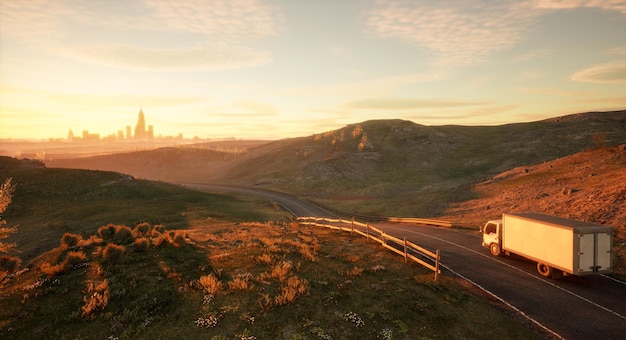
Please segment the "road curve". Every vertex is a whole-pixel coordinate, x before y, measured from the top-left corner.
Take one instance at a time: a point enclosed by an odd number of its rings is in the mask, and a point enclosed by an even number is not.
[[[305,201],[288,194],[272,191],[241,186],[221,185],[190,183],[177,183],[181,185],[201,191],[217,192],[218,193],[231,192],[259,197],[271,201],[275,202],[295,216],[311,216],[330,217],[335,218],[337,215],[321,207],[310,202]]]
[[[389,234],[399,238],[405,237],[410,241],[432,251],[439,249],[441,253],[441,263],[451,274],[458,275],[470,281],[543,329],[551,337],[569,339],[624,339],[626,332],[626,283],[612,279],[606,276],[568,276],[560,280],[546,279],[537,274],[534,263],[519,257],[492,257],[487,248],[482,248],[480,238],[476,235],[456,231],[452,229],[425,226],[379,223],[375,225]],[[250,188],[229,186],[194,184],[187,183],[186,186],[205,191],[220,192],[235,192],[259,197],[276,202],[297,216],[335,217],[333,214],[316,205],[287,194]]]

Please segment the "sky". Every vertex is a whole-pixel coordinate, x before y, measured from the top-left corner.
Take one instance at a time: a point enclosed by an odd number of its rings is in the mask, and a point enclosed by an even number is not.
[[[0,139],[65,138],[71,128],[76,136],[85,130],[105,136],[135,125],[140,108],[144,111],[147,125],[154,125],[154,135],[210,138],[271,139],[306,136],[373,119],[402,119],[425,125],[494,125],[533,121],[580,112],[626,109],[626,1],[606,0],[309,0],[57,0],[1,0],[0,5]]]

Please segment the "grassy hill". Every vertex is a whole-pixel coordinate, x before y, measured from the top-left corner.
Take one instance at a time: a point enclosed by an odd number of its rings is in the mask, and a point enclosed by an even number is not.
[[[470,185],[517,166],[541,163],[601,145],[616,145],[626,143],[626,111],[575,114],[536,122],[491,126],[425,126],[402,120],[380,120],[352,124],[337,130],[305,137],[277,141],[252,147],[243,153],[185,148],[173,148],[70,160],[54,160],[48,166],[111,170],[128,173],[138,177],[176,182],[220,183],[256,186],[294,193],[346,211],[369,215],[426,217],[442,214],[449,203],[471,198]]]
[[[284,222],[287,217],[268,203],[227,196],[205,194],[162,183],[140,180],[113,172],[45,168],[38,162],[0,157],[0,175],[13,178],[16,188],[13,202],[3,217],[12,225],[20,221],[18,232],[8,241],[18,241],[23,262],[21,267],[6,272],[4,259],[0,258],[0,339],[140,339],[163,338],[196,339],[345,339],[354,337],[375,339],[410,338],[536,338],[539,334],[514,319],[507,311],[468,291],[459,280],[446,277],[435,283],[431,272],[415,264],[406,264],[401,258],[358,236],[329,230],[304,227]]]
[[[249,198],[202,193],[166,183],[135,179],[131,176],[113,172],[47,168],[37,161],[22,160],[6,157],[0,157],[0,182],[11,176],[16,187],[12,203],[8,208],[3,217],[11,225],[19,225],[19,233],[12,234],[8,241],[19,243],[22,257],[31,258],[53,247],[58,246],[60,238],[65,232],[91,234],[100,226],[111,223],[129,225],[135,225],[142,222],[167,225],[169,229],[187,228],[193,220],[205,220],[210,218],[237,221],[270,221],[285,220],[289,218],[286,213],[278,210],[269,203]]]

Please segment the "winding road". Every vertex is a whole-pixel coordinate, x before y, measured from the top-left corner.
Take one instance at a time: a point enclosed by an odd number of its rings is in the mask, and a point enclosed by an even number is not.
[[[536,271],[536,264],[519,257],[493,257],[487,248],[482,248],[479,236],[461,232],[452,229],[427,226],[389,223],[378,223],[374,225],[389,234],[399,238],[405,237],[410,241],[432,251],[439,249],[441,253],[441,263],[448,275],[457,275],[467,280],[543,330],[549,337],[563,339],[626,339],[626,283],[604,275],[588,276],[567,276],[560,280],[547,279],[540,276]],[[296,216],[336,217],[334,214],[314,204],[286,194],[244,187],[194,184],[183,184],[198,190],[214,192],[233,192],[260,197],[277,203]]]

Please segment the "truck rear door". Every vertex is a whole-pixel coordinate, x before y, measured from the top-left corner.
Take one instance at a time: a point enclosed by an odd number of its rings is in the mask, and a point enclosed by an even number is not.
[[[579,268],[578,270],[579,274],[591,273],[610,270],[611,264],[611,234],[600,232],[593,232],[595,233],[579,234]]]

